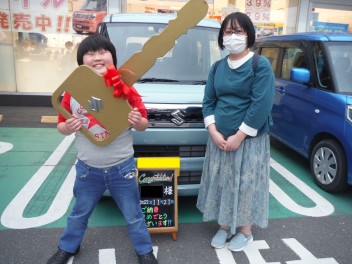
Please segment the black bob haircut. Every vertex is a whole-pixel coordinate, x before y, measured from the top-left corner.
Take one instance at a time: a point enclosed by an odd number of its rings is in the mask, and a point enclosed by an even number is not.
[[[94,51],[105,50],[110,52],[112,56],[115,68],[116,66],[117,68],[117,63],[116,50],[114,46],[109,39],[99,34],[95,33],[95,34],[89,36],[84,39],[79,45],[77,52],[77,62],[79,66],[83,64],[83,57],[87,52]]]
[[[223,44],[223,38],[224,32],[229,21],[231,21],[232,30],[236,28],[236,22],[237,20],[239,26],[243,28],[243,29],[247,34],[247,48],[252,48],[255,42],[255,33],[254,26],[251,20],[246,14],[240,12],[236,12],[228,15],[222,22],[218,37],[218,45],[222,50],[225,48]]]

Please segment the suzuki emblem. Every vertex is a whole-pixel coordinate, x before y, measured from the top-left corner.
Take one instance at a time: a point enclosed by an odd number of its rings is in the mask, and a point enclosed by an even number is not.
[[[91,98],[93,99],[89,100],[88,101],[88,106],[92,111],[99,112],[103,107],[103,103],[101,99],[97,98],[92,96]]]
[[[178,109],[178,110],[173,111],[171,114],[174,118],[171,119],[171,121],[175,124],[179,126],[181,125],[185,122],[184,118],[186,117],[186,113],[183,111]]]

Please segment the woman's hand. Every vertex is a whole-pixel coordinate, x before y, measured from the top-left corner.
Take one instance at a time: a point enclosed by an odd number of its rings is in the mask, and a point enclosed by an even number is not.
[[[246,134],[239,130],[238,131],[236,134],[229,137],[228,138],[226,142],[226,151],[236,151],[240,146],[243,140],[245,139],[246,135]]]
[[[221,133],[217,131],[215,124],[212,124],[208,126],[208,130],[213,140],[218,147],[222,150],[226,150],[226,141]]]

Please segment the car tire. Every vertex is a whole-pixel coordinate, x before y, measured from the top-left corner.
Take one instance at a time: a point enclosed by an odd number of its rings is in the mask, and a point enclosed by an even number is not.
[[[310,157],[310,167],[314,178],[314,182],[322,189],[328,192],[334,193],[344,191],[348,187],[347,180],[347,165],[344,151],[339,143],[333,140],[327,139],[321,141],[316,144],[314,148]]]

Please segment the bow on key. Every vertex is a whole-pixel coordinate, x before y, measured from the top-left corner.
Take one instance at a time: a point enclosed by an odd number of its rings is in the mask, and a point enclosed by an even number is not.
[[[106,86],[109,87],[113,86],[114,87],[113,96],[116,97],[121,97],[121,96],[125,99],[131,96],[136,96],[141,97],[138,93],[133,87],[129,87],[121,81],[120,76],[120,71],[116,69],[114,65],[109,65],[106,72],[103,76],[104,77]]]

